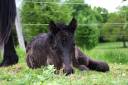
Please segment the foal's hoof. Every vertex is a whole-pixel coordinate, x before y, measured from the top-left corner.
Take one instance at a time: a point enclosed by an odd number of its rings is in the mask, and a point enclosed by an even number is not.
[[[71,69],[64,69],[64,73],[66,73],[66,77],[67,76],[74,73],[74,71],[71,67]]]
[[[88,71],[89,69],[84,65],[80,65],[79,68],[79,70],[84,71]]]
[[[108,64],[104,62],[100,62],[96,67],[96,71],[104,72],[108,72],[110,69]]]

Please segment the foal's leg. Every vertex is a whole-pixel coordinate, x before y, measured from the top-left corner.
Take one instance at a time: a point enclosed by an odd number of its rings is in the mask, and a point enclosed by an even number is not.
[[[3,42],[5,46],[4,47],[4,55],[2,63],[1,62],[0,66],[7,66],[15,64],[18,62],[18,57],[15,50],[13,41],[12,36],[13,35],[10,35],[11,30],[14,23],[15,22],[16,10],[15,0],[0,0],[0,44],[3,44]]]
[[[79,64],[79,63],[78,59],[74,59],[73,57],[73,66],[77,68],[82,71],[86,70],[90,70],[89,69],[86,65],[82,64]]]
[[[75,47],[75,53],[72,54],[76,54],[72,56],[74,56],[72,59],[73,66],[77,68],[82,71],[85,70],[89,70],[87,66],[83,64],[80,64],[78,58],[80,55],[77,49]]]
[[[103,72],[109,71],[109,67],[107,63],[101,61],[97,61],[93,60],[86,56],[78,49],[77,48],[78,54],[77,58],[80,65],[84,65],[90,69],[90,70],[94,70],[98,71]]]
[[[89,62],[88,67],[89,68],[92,70],[100,71],[101,72],[105,72],[109,71],[109,65],[105,62],[92,60],[90,58]]]

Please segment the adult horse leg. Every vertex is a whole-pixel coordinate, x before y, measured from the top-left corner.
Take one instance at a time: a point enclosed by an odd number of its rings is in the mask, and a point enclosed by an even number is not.
[[[15,0],[0,0],[0,45],[1,47],[4,43],[4,55],[2,63],[1,62],[0,66],[8,66],[14,64],[18,62],[18,55],[17,57],[16,52],[15,50],[13,41],[11,33],[11,29],[15,21],[16,11],[16,9]]]
[[[11,34],[8,41],[7,42],[4,47],[4,54],[2,64],[1,62],[0,66],[7,66],[15,64],[18,62],[18,57],[16,53],[16,51],[14,45],[12,34]]]

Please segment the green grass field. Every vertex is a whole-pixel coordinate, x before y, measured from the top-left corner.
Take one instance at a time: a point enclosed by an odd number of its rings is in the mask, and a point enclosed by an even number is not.
[[[17,51],[20,56],[20,60],[18,64],[16,65],[4,68],[0,68],[0,85],[128,85],[128,48],[122,48],[122,43],[106,43],[104,44],[100,44],[95,48],[94,49],[89,51],[82,49],[83,52],[94,59],[98,60],[102,60],[108,62],[110,66],[110,72],[104,73],[93,71],[82,71],[82,72],[77,69],[75,69],[75,74],[73,74],[69,76],[65,76],[61,73],[56,75],[55,73],[54,75],[54,70],[53,66],[49,66],[44,68],[33,70],[28,68],[25,62],[25,55],[24,51],[18,48],[17,47]]]

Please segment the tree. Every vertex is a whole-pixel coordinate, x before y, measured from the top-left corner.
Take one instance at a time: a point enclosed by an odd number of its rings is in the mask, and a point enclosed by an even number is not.
[[[95,47],[98,43],[99,32],[98,25],[93,23],[98,23],[96,16],[96,13],[88,6],[89,7],[85,7],[82,11],[81,9],[81,13],[80,11],[78,17],[78,22],[84,24],[84,25],[79,26],[77,31],[76,34],[76,40],[78,41],[76,41],[79,46],[84,47],[87,49],[91,49]]]
[[[121,7],[119,12],[121,16],[122,17],[124,22],[122,23],[124,23],[122,29],[123,33],[122,31],[122,39],[121,39],[123,43],[123,47],[127,48],[125,47],[127,47],[126,42],[128,39],[128,35],[127,37],[128,33],[128,23],[127,25],[128,21],[128,6],[124,6],[122,7]]]
[[[108,21],[104,24],[102,29],[101,30],[101,36],[103,37],[104,41],[117,41],[119,38],[121,34],[120,35],[120,31],[122,26],[121,24],[118,24],[119,23],[123,22],[122,21],[122,19],[118,13],[113,13],[109,14],[109,16]],[[116,23],[118,23],[117,24],[113,24]]]
[[[102,29],[104,25],[104,22],[105,24],[108,20],[109,13],[108,13],[107,9],[99,7],[94,7],[94,9],[92,10],[94,10],[96,14],[96,18],[98,22],[97,21],[98,25],[98,28],[100,32],[99,38],[99,42],[104,42],[104,37],[102,35]]]
[[[98,42],[99,32],[98,25],[93,25],[93,23],[98,23],[98,19],[100,19],[99,17],[101,16],[92,9],[91,8],[91,7],[86,4],[84,4],[84,0],[67,0],[67,3],[80,3],[78,4],[73,4],[70,6],[73,10],[73,15],[77,17],[78,23],[82,25],[78,25],[78,28],[76,32],[76,44],[81,47],[83,47],[87,49],[91,49],[95,47],[96,46]]]
[[[22,10],[22,21],[23,23],[38,24],[44,24],[49,23],[50,20],[59,21],[69,22],[69,21],[74,15],[77,19],[78,23],[84,24],[86,25],[78,25],[78,28],[76,34],[76,44],[79,46],[83,47],[83,46],[87,48],[88,49],[90,49],[96,46],[98,42],[99,32],[98,26],[96,25],[91,25],[92,23],[96,23],[100,21],[101,15],[97,12],[92,9],[91,8],[91,7],[86,4],[84,4],[84,0],[64,0],[66,1],[60,4],[50,3],[34,3],[32,2],[28,3],[24,2]],[[32,35],[32,37],[38,34],[43,32],[47,32],[47,25],[33,25],[31,26],[24,26],[24,34],[28,41],[29,39],[30,41]],[[66,3],[80,3],[78,4],[64,4]],[[59,1],[53,0],[54,1],[58,3],[61,1]],[[45,1],[43,0],[37,0],[40,1]],[[49,1],[51,2],[52,0],[48,0]],[[30,38],[27,38],[28,35]]]
[[[22,16],[22,21],[23,23],[32,24],[36,24],[38,25],[34,25],[22,26],[24,27],[23,29],[26,40],[31,40],[32,37],[38,34],[43,32],[47,32],[48,27],[47,23],[48,25],[49,21],[53,20],[58,22],[60,21],[64,21],[66,23],[70,21],[72,12],[71,12],[72,10],[66,6],[53,3],[38,3],[30,2],[28,3],[24,1],[26,0],[24,0],[21,12]],[[43,2],[45,0],[38,0],[38,1],[42,2],[41,1]],[[54,1],[59,3],[59,0],[55,0]],[[49,0],[49,2],[52,2],[53,0]],[[40,25],[37,24],[42,24]]]
[[[108,19],[108,21],[104,24],[102,29],[101,32],[101,36],[103,37],[104,41],[119,41],[123,42],[123,47],[128,47],[126,46],[126,42],[128,39],[128,35],[127,37],[128,33],[128,29],[126,28],[128,28],[127,23],[127,16],[128,12],[127,14],[127,8],[122,7],[121,9],[120,7],[120,11],[115,13],[110,13]]]

